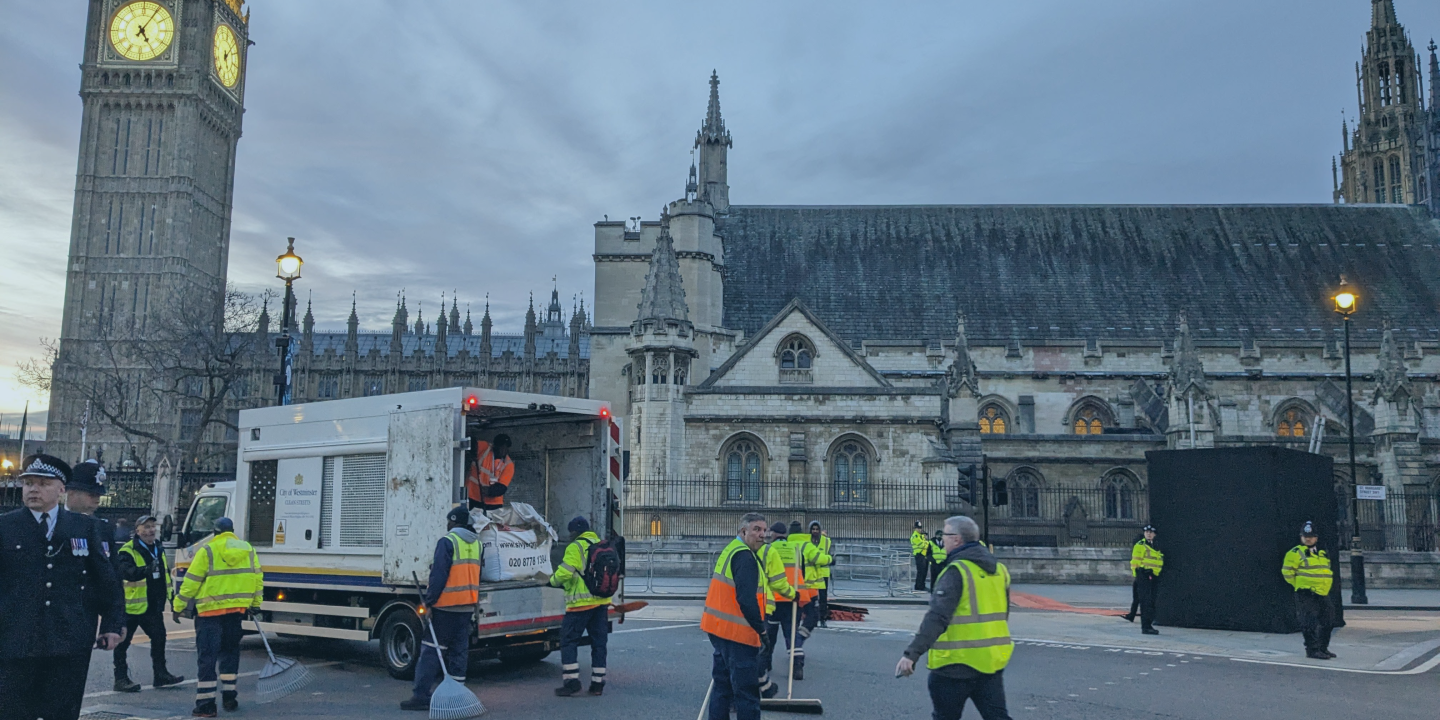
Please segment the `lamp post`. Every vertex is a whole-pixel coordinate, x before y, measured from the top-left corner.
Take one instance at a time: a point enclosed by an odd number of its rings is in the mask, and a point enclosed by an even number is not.
[[[1335,312],[1342,317],[1344,329],[1344,350],[1346,389],[1348,438],[1349,472],[1352,484],[1351,492],[1352,536],[1350,544],[1350,558],[1352,585],[1352,604],[1368,604],[1364,571],[1364,561],[1359,526],[1358,507],[1358,484],[1356,461],[1350,339],[1350,320],[1356,309],[1358,298],[1342,274],[1339,287],[1333,298]]]
[[[287,251],[276,258],[277,268],[277,277],[285,282],[285,292],[280,335],[276,341],[281,363],[280,372],[273,378],[277,389],[277,405],[285,405],[290,403],[293,365],[290,349],[291,340],[290,329],[292,321],[293,291],[292,287],[293,281],[299,279],[303,261],[294,251],[295,238],[289,237]]]

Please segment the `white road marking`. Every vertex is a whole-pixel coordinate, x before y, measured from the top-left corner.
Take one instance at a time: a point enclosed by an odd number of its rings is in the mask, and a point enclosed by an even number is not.
[[[638,628],[614,631],[609,634],[611,635],[653,631],[679,628],[694,627],[698,627],[700,623],[689,623],[656,627]]]
[[[1439,654],[1424,663],[1412,669],[1395,671],[1355,669],[1320,665],[1315,665],[1230,657],[1232,661],[1312,669],[1361,674],[1392,675],[1415,675],[1425,673],[1440,665],[1440,654]]]
[[[83,697],[87,699],[91,698],[112,696],[117,695],[138,695],[135,693],[125,693],[111,690],[85,694]],[[312,663],[306,663],[306,667],[311,669],[337,665],[342,664],[341,661],[328,661],[330,662]],[[163,691],[170,688],[176,688],[193,685],[197,682],[196,679],[187,679],[179,683],[159,689]],[[256,670],[251,672],[239,673],[236,677],[247,677],[259,675],[260,671]]]

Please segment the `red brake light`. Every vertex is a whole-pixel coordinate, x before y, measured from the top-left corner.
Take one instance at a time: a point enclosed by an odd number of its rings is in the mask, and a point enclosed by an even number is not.
[[[471,409],[475,408],[478,404],[478,399],[475,395],[471,395],[466,398],[465,403],[467,407]]]
[[[610,418],[610,412],[608,407],[603,407],[600,411],[600,418]]]

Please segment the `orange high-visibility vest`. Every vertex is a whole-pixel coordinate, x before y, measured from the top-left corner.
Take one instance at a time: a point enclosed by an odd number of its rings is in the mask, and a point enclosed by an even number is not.
[[[731,565],[734,556],[742,552],[747,553],[759,565],[754,553],[737,537],[722,551],[713,570],[702,616],[701,628],[704,632],[739,643],[759,648],[762,643],[759,635],[747,622],[739,605]],[[763,621],[765,612],[764,581],[757,583],[755,598]]]
[[[792,587],[796,589],[799,601],[802,607],[818,597],[818,589],[804,587],[806,582],[805,573],[803,568],[804,550],[804,543],[792,541],[788,537],[783,540],[777,540],[772,543],[777,549],[784,564],[787,578]],[[777,602],[787,601],[776,597]]]
[[[478,605],[481,568],[481,548],[478,539],[474,542],[466,542],[453,532],[446,535],[452,544],[452,561],[445,587],[434,607],[440,608],[454,606]]]
[[[466,484],[469,499],[484,504],[488,507],[497,508],[504,504],[499,499],[483,497],[482,489],[496,483],[508,487],[513,479],[514,465],[512,458],[497,459],[494,455],[490,443],[483,441],[476,441],[476,461],[471,465]]]

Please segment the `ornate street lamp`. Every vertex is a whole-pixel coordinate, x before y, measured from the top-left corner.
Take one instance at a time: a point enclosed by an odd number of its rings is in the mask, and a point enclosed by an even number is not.
[[[1350,544],[1350,556],[1352,587],[1352,604],[1368,604],[1364,571],[1364,562],[1359,528],[1358,505],[1358,483],[1356,463],[1350,336],[1350,320],[1357,307],[1358,297],[1343,275],[1334,298],[1334,311],[1342,317],[1344,329],[1344,350],[1346,389],[1348,437],[1349,471],[1351,482],[1351,516],[1352,536]]]
[[[303,261],[294,251],[295,238],[289,237],[287,251],[276,258],[277,268],[277,278],[285,281],[285,292],[280,336],[275,340],[281,361],[281,369],[274,379],[277,390],[277,405],[285,405],[291,403],[291,389],[293,370],[293,359],[290,350],[291,341],[290,332],[292,317],[293,294],[292,283],[299,278]]]

